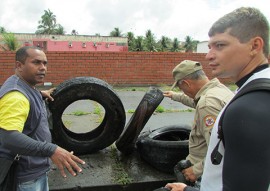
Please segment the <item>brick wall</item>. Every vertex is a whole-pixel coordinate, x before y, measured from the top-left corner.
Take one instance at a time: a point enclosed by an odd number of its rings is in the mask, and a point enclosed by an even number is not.
[[[89,76],[101,79],[113,86],[138,86],[161,85],[171,85],[173,82],[171,71],[177,64],[186,59],[195,60],[201,62],[206,73],[210,79],[212,78],[210,70],[205,59],[205,54],[201,53],[186,53],[158,52],[154,53],[148,52],[48,52],[46,53],[48,60],[48,70],[45,82],[51,82],[54,86],[68,79],[81,76]],[[0,52],[0,85],[11,75],[14,74],[14,62],[15,52]],[[229,83],[229,79],[221,79],[222,82]]]

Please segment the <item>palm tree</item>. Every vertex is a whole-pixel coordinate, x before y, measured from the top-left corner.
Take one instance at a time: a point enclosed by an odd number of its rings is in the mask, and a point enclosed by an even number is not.
[[[152,30],[147,30],[145,36],[146,37],[145,40],[145,47],[147,51],[157,51],[156,48],[156,43],[154,35],[151,31]]]
[[[45,14],[41,16],[41,20],[39,22],[38,30],[35,32],[38,34],[55,34],[55,30],[57,26],[56,21],[56,17],[53,13],[53,12],[50,11],[50,9],[46,10],[44,10]]]
[[[76,35],[74,36],[78,35],[78,33],[74,28],[71,33],[71,35]]]
[[[0,26],[0,33],[6,33],[7,32],[5,28]]]
[[[3,39],[5,46],[2,46],[2,49],[6,51],[14,51],[18,49],[19,48],[19,44],[17,39],[14,34],[15,33],[2,33],[3,37]]]
[[[57,24],[57,28],[56,26],[54,34],[61,35],[65,35],[66,32],[65,31],[63,26],[59,24]]]
[[[167,50],[169,48],[170,40],[168,37],[164,36],[162,36],[160,42],[161,46],[161,50],[162,52]]]
[[[124,35],[122,35],[120,30],[118,29],[120,28],[114,28],[114,30],[110,32],[110,36],[117,37],[121,37]]]
[[[179,42],[177,38],[174,38],[172,45],[171,51],[174,52],[178,52],[179,50]]]
[[[134,49],[135,41],[135,37],[133,32],[128,32],[126,35],[126,36],[128,39],[128,43],[129,51],[135,50]]]
[[[194,51],[196,47],[198,42],[193,40],[190,36],[186,36],[185,40],[184,49],[185,47],[185,52],[193,52]]]
[[[143,37],[142,36],[138,36],[135,40],[134,46],[134,50],[137,51],[143,51],[143,47],[144,49],[143,44]]]

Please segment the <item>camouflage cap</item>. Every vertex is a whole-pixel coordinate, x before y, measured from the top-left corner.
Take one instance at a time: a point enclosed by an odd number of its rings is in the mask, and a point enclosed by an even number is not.
[[[174,89],[177,84],[178,81],[181,80],[188,75],[193,73],[199,70],[202,70],[202,66],[199,62],[195,61],[188,60],[184,60],[174,68],[172,72],[175,82],[171,88],[171,90]]]

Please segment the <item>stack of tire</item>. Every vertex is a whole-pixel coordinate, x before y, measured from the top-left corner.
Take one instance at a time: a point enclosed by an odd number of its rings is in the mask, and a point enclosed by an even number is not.
[[[53,93],[54,101],[48,104],[49,123],[51,124],[51,130],[54,142],[68,150],[76,150],[76,154],[90,154],[106,148],[115,142],[117,149],[126,155],[132,154],[136,147],[141,157],[141,158],[160,171],[172,173],[174,165],[179,161],[185,158],[188,154],[188,139],[190,131],[190,127],[186,125],[178,125],[162,127],[150,132],[141,132],[147,122],[164,97],[162,91],[157,88],[152,87],[146,92],[134,113],[125,127],[126,117],[124,107],[119,97],[109,84],[102,80],[92,77],[78,77],[62,82]],[[82,133],[76,133],[69,130],[65,126],[62,120],[63,113],[68,106],[74,102],[80,100],[85,100],[87,99],[95,101],[102,105],[105,110],[105,116],[99,126],[90,132]]]

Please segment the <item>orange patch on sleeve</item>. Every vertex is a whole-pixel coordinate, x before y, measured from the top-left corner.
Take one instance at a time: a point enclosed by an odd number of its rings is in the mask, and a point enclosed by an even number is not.
[[[204,122],[207,127],[212,127],[214,125],[216,118],[216,117],[212,115],[208,115],[204,117]]]

